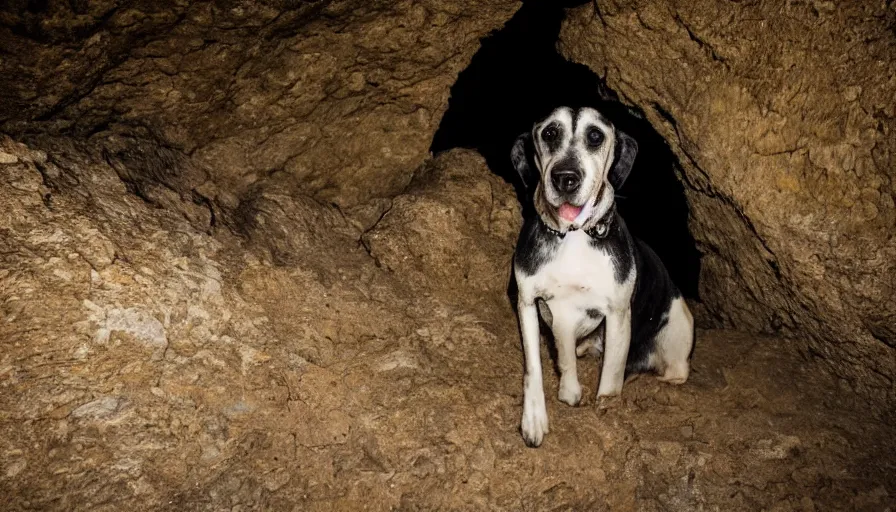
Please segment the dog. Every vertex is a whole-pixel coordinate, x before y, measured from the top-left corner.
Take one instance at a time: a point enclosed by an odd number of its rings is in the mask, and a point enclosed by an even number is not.
[[[549,430],[545,402],[541,361],[539,315],[554,335],[560,373],[559,400],[574,407],[581,401],[582,389],[577,376],[577,355],[604,350],[597,399],[619,395],[627,376],[654,371],[662,381],[679,384],[688,380],[695,329],[691,313],[658,256],[645,244],[631,235],[616,209],[615,194],[630,173],[639,147],[634,139],[619,130],[596,109],[560,107],[515,141],[510,158],[524,185],[525,194],[533,200],[535,215],[529,215],[521,230],[513,260],[518,296],[518,314],[525,359],[524,397],[521,432],[528,447],[539,447]]]

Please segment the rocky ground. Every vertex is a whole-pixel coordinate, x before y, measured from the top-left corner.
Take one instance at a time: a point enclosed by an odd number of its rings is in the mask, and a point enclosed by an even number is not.
[[[590,358],[579,361],[587,399],[576,409],[555,400],[557,380],[551,371],[546,381],[551,431],[541,449],[526,448],[517,430],[521,409],[522,357],[514,314],[507,296],[509,261],[520,221],[512,188],[490,174],[478,154],[456,149],[423,165],[403,193],[370,207],[343,211],[308,197],[261,188],[235,212],[224,212],[160,185],[143,187],[108,150],[60,139],[28,147],[6,138],[0,140],[0,387],[0,487],[4,510],[648,510],[892,510],[896,508],[891,403],[870,403],[795,349],[793,341],[714,330],[699,332],[691,381],[677,388],[644,376],[627,385],[622,398],[596,405],[597,362]]]

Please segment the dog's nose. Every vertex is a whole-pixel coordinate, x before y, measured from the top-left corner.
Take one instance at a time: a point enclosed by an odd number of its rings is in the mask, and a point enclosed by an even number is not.
[[[566,170],[554,170],[551,174],[551,180],[554,187],[558,192],[565,193],[571,193],[575,191],[579,188],[581,182],[581,178],[578,172]]]

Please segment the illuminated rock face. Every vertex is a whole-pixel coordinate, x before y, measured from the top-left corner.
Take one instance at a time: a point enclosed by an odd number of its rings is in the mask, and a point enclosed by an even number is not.
[[[896,13],[884,4],[837,4],[821,2],[782,6],[701,1],[622,2],[599,2],[599,11],[588,4],[569,13],[560,37],[560,51],[570,60],[588,65],[628,102],[640,106],[680,159],[691,215],[691,228],[703,254],[700,293],[706,307],[702,320],[752,331],[782,332],[805,340],[804,352],[825,359],[858,388],[892,398],[896,373],[896,161],[896,40],[892,28]]]

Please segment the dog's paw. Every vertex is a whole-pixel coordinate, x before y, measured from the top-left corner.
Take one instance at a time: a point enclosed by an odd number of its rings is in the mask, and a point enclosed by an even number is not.
[[[687,381],[689,374],[689,366],[687,362],[676,364],[667,366],[664,373],[657,378],[661,381],[672,384],[679,385],[684,383]]]
[[[592,357],[599,358],[603,350],[603,340],[599,339],[593,340],[589,339],[576,346],[576,353],[577,357],[583,357],[590,354]]]
[[[533,448],[541,445],[544,437],[549,432],[548,425],[548,420],[543,397],[539,403],[537,399],[527,400],[524,406],[520,429],[526,445]]]
[[[571,406],[576,406],[580,403],[582,396],[582,388],[580,384],[574,381],[568,383],[561,379],[558,395],[559,400]]]
[[[605,411],[614,409],[620,406],[622,402],[621,398],[618,394],[611,396],[599,396],[596,403],[598,411]]]
[[[621,394],[624,382],[621,378],[616,382],[608,382],[602,381],[598,387],[597,395],[598,399],[600,399],[617,396]]]

